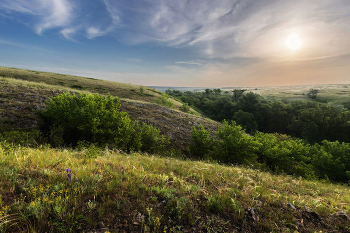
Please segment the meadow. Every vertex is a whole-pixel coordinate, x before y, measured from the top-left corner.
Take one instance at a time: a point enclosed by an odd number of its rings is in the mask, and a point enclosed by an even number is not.
[[[324,85],[311,85],[289,86],[278,86],[256,87],[243,87],[238,89],[245,89],[250,92],[256,93],[264,97],[269,100],[279,100],[293,101],[300,100],[305,101],[310,99],[306,94],[312,89],[316,89],[320,91],[317,95],[317,99],[322,102],[323,101],[335,106],[341,106],[345,102],[350,102],[350,85],[346,84],[326,84]],[[235,89],[229,88],[222,88],[223,91],[231,91]]]
[[[347,186],[318,181],[309,181],[284,175],[274,175],[245,167],[222,165],[208,161],[198,161],[136,153],[127,154],[117,150],[91,148],[69,149],[55,149],[45,145],[34,148],[14,146],[2,142],[0,148],[1,193],[0,212],[2,232],[77,232],[107,229],[111,232],[283,232],[349,232],[350,226],[349,221],[339,211],[349,212],[350,192]],[[252,206],[256,212],[255,216],[246,210]]]

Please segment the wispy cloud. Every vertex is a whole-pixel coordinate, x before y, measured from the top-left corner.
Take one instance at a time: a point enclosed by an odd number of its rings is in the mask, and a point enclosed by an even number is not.
[[[44,31],[51,29],[58,29],[60,33],[66,39],[75,41],[74,38],[77,34],[83,34],[89,39],[90,39],[107,34],[116,28],[117,24],[120,22],[119,18],[113,10],[109,6],[109,2],[106,0],[94,3],[97,6],[92,6],[91,2],[88,4],[84,1],[80,0],[4,0],[0,2],[0,12],[2,16],[12,18],[14,13],[24,15],[18,19],[16,19],[32,27],[38,35],[42,35]],[[102,12],[96,13],[94,8],[102,8]],[[84,6],[89,5],[89,7]]]
[[[196,65],[200,66],[204,64],[204,61],[200,60],[195,60],[197,61],[192,60],[190,61],[179,61],[174,63],[180,64],[195,65]]]
[[[7,13],[14,12],[22,13],[36,18],[36,22],[34,24],[35,31],[40,34],[45,30],[53,28],[61,28],[66,26],[70,24],[74,17],[73,12],[73,7],[71,3],[67,0],[53,0],[49,1],[43,0],[5,0],[0,3],[1,8],[7,11]]]

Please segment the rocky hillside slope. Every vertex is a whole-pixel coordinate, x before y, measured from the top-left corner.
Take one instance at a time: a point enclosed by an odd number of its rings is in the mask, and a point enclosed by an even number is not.
[[[82,93],[92,93],[65,87],[51,85],[8,78],[0,78],[0,127],[7,130],[30,129],[36,129],[38,126],[38,119],[34,111],[45,108],[45,103],[49,98],[65,92]],[[150,124],[161,130],[161,134],[171,137],[172,147],[184,151],[188,146],[190,142],[190,132],[194,126],[202,125],[207,129],[213,131],[217,129],[219,123],[211,120],[172,109],[153,103],[146,102],[127,99],[121,99],[121,110],[127,112],[132,120],[136,120]]]

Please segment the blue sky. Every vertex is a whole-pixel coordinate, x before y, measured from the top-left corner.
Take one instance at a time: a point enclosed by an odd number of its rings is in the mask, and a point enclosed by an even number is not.
[[[175,0],[7,0],[0,0],[0,65],[5,66],[70,74],[136,84],[159,86],[192,86],[215,87],[295,85],[350,83],[350,0]],[[287,41],[292,36],[297,38],[298,49]]]

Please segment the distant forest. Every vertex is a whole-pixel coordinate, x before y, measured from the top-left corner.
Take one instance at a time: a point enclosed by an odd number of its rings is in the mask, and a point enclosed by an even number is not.
[[[258,94],[241,90],[234,90],[230,92],[214,89],[215,90],[206,89],[205,92],[193,92],[189,91],[183,92],[176,90],[166,90],[166,93],[178,99],[187,104],[211,119],[221,122],[225,120],[230,121],[234,121],[245,129],[247,133],[254,135],[258,131],[266,133],[276,133],[285,134],[306,140],[310,143],[319,143],[323,140],[345,142],[350,142],[350,112],[348,108],[336,107],[325,103],[317,102],[314,95],[313,101],[296,101],[292,102],[282,101],[268,101]],[[345,103],[344,107],[349,107]]]

